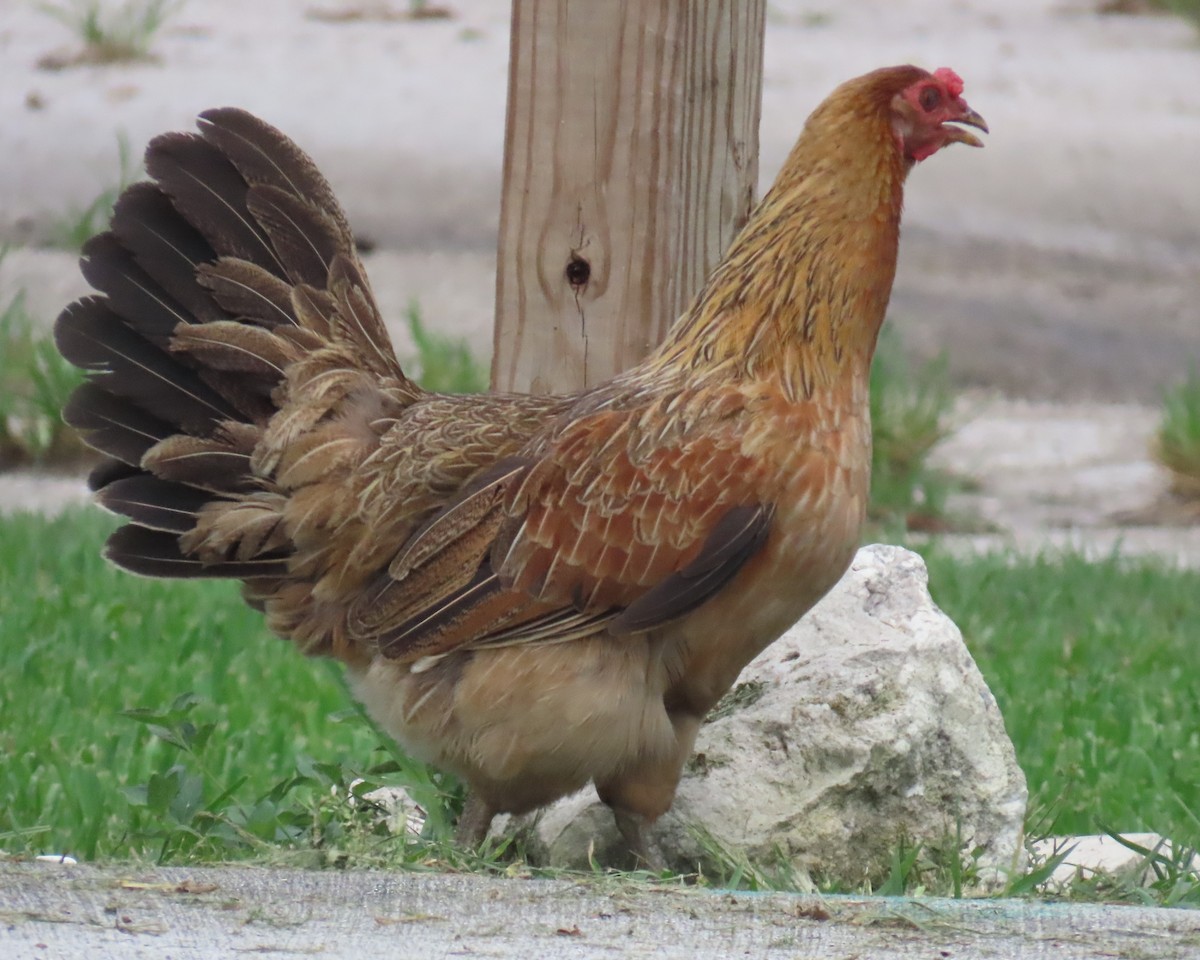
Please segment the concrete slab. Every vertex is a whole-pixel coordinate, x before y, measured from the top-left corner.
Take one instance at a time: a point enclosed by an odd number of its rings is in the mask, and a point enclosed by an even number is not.
[[[968,97],[993,126],[986,151],[951,150],[911,177],[893,315],[915,352],[929,357],[946,348],[957,382],[1041,398],[1158,401],[1162,385],[1180,377],[1200,351],[1196,264],[1200,259],[1200,190],[1191,189],[1200,142],[1200,59],[1194,29],[1177,17],[1100,15],[1095,2],[960,0],[864,0],[848,5],[816,0],[773,0],[768,9],[760,164],[764,185],[773,177],[810,109],[837,83],[867,69],[898,61],[953,66],[966,77]],[[281,127],[313,154],[345,205],[356,230],[383,251],[468,251],[477,256],[461,292],[438,299],[465,274],[453,257],[410,272],[369,263],[373,287],[390,304],[420,298],[437,328],[471,337],[477,349],[488,351],[508,56],[508,4],[499,0],[452,0],[454,19],[416,23],[370,20],[336,24],[310,16],[311,5],[290,0],[206,0],[184,4],[153,45],[158,61],[47,72],[36,66],[42,55],[75,42],[67,29],[33,5],[0,2],[0,241],[43,241],[62,216],[85,206],[117,178],[117,133],[124,133],[134,154],[157,132],[191,127],[195,112],[218,104],[245,105]],[[61,297],[51,297],[45,313],[52,318]]]
[[[129,865],[63,867],[36,863],[0,863],[0,956],[15,957],[213,960],[240,954],[410,958],[471,956],[528,960],[625,957],[698,960],[735,957],[871,958],[877,960],[1052,957],[1070,960],[1119,957],[1182,960],[1200,955],[1200,912],[1023,901],[964,901],[737,894],[599,879],[574,882],[400,873],[276,871],[250,867],[159,869]]]

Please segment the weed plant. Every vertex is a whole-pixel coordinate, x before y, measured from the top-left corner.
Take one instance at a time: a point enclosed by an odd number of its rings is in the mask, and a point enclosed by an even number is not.
[[[82,45],[79,50],[67,56],[49,55],[39,62],[45,69],[61,69],[75,65],[123,63],[152,59],[150,51],[154,40],[166,22],[182,8],[185,0],[123,0],[119,3],[102,0],[62,0],[62,2],[42,2],[37,4],[38,9],[66,26]]]
[[[1165,394],[1162,418],[1156,440],[1156,456],[1168,472],[1172,491],[1181,498],[1200,504],[1200,368],[1193,365],[1184,381]]]
[[[61,410],[73,389],[82,379],[82,373],[61,358],[49,336],[40,329],[28,312],[23,293],[18,293],[0,311],[0,469],[26,464],[67,463],[80,461],[86,454],[75,433],[62,421]]]
[[[954,400],[944,356],[918,366],[905,358],[900,339],[892,326],[883,327],[871,372],[870,401],[873,441],[872,471],[869,515],[874,525],[894,536],[906,531],[939,532],[952,525],[946,510],[946,497],[960,481],[929,466],[930,453],[949,431]]]
[[[443,393],[477,393],[487,391],[489,384],[489,375],[484,365],[477,360],[463,340],[426,329],[417,301],[411,301],[406,313],[408,329],[417,350],[413,375],[426,390]]]
[[[1196,28],[1200,30],[1200,0],[1156,0],[1159,6],[1174,14],[1191,22]]]
[[[127,136],[119,132],[117,140],[119,170],[117,182],[99,192],[91,202],[82,208],[72,208],[61,216],[50,226],[50,245],[69,251],[80,251],[87,240],[107,228],[117,199],[123,190],[141,176],[142,170],[140,163],[134,159]]]

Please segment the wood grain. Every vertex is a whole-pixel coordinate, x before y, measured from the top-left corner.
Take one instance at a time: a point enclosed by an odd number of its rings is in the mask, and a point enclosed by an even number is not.
[[[688,303],[750,212],[756,180],[765,0],[514,0],[505,155],[502,190],[493,381],[495,389],[563,393],[602,382],[644,357]]]

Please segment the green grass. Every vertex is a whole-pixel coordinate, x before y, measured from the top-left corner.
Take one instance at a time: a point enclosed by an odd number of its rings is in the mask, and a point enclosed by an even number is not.
[[[0,521],[0,751],[0,849],[64,852],[86,858],[225,859],[261,853],[264,844],[323,851],[343,845],[356,818],[347,801],[350,782],[361,774],[370,779],[358,792],[389,779],[397,760],[352,704],[334,670],[299,656],[289,645],[265,633],[261,617],[243,606],[233,583],[151,581],[120,573],[99,558],[100,543],[116,521],[91,509],[71,511],[54,520],[20,514]],[[422,797],[416,791],[437,814],[448,803],[435,795]],[[436,791],[444,786],[435,778],[427,784]]]
[[[101,0],[66,0],[57,3],[43,2],[36,5],[40,11],[64,24],[82,45],[79,50],[68,56],[48,55],[39,62],[46,70],[86,64],[123,63],[150,59],[153,41],[167,21],[182,8],[184,0],[124,0],[120,3]]]
[[[1200,502],[1200,368],[1193,365],[1184,381],[1165,393],[1162,418],[1156,440],[1155,451],[1158,460],[1170,473],[1172,491],[1186,500]]]
[[[411,373],[426,390],[444,393],[478,393],[488,390],[489,376],[487,368],[474,357],[464,340],[431,331],[425,327],[418,302],[411,301],[405,316],[417,353]]]
[[[1147,560],[1088,562],[1074,555],[1018,561],[1002,556],[962,560],[932,550],[928,559],[932,595],[961,629],[1000,706],[1030,786],[1032,802],[1045,834],[1150,830],[1200,843],[1200,608],[1200,572],[1171,569]]]
[[[94,510],[74,510],[53,521],[24,514],[0,520],[0,751],[0,848],[98,858],[136,857],[179,862],[256,857],[318,865],[342,862],[498,868],[499,850],[479,858],[454,853],[447,840],[460,797],[454,784],[395,753],[362,718],[329,665],[301,658],[288,644],[270,636],[230,584],[144,581],[110,569],[99,557],[100,542],[114,522]],[[1032,792],[1030,829],[1034,835],[1151,830],[1167,835],[1186,848],[1200,846],[1200,576],[1141,562],[951,557],[933,550],[929,558],[934,597],[959,624],[1000,704]],[[970,884],[972,865],[945,848],[899,846],[889,888],[949,892]],[[423,838],[390,837],[351,796],[381,783],[405,783],[432,816]],[[728,876],[710,879],[751,887],[788,886],[786,864],[731,864]],[[1200,884],[1164,866],[1158,901],[1200,905]],[[1096,885],[1088,895],[1137,899],[1137,891]],[[1029,878],[1015,878],[1012,892],[1029,892]]]
[[[999,704],[1030,787],[1029,831],[1033,836],[1146,831],[1162,833],[1187,850],[1200,849],[1200,611],[1200,572],[1173,569],[1152,561],[1086,561],[1075,555],[1020,561],[1002,556],[962,560],[934,551],[928,556],[932,596],[960,626]],[[1160,901],[1173,898],[1200,907],[1200,879],[1192,875],[1181,894],[1170,870],[1164,868]],[[1100,884],[1096,895],[1116,895]]]
[[[61,358],[49,336],[41,330],[27,310],[23,291],[0,307],[0,466],[78,461],[83,455],[83,448],[73,431],[62,422],[60,411],[73,389],[82,379],[82,373]]]

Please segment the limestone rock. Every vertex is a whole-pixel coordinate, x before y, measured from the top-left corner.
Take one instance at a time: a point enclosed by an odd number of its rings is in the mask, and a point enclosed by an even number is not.
[[[921,557],[898,547],[875,545],[860,550],[846,576],[807,616],[747,667],[735,688],[702,729],[671,811],[655,827],[655,839],[667,863],[681,870],[712,867],[714,845],[751,863],[785,865],[796,875],[854,885],[884,877],[900,837],[943,847],[959,838],[965,850],[979,849],[978,865],[984,878],[999,876],[1023,862],[1022,830],[1027,788],[997,706],[954,623],[934,605],[927,591],[927,573]],[[552,806],[524,827],[530,859],[561,866],[620,863],[624,849],[609,812],[590,789]]]

